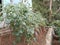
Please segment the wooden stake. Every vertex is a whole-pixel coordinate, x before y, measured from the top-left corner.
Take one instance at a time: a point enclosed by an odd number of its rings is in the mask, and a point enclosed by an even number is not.
[[[49,17],[49,22],[53,21],[52,20],[51,17],[52,19],[52,0],[50,0],[50,4],[49,9],[50,10]]]

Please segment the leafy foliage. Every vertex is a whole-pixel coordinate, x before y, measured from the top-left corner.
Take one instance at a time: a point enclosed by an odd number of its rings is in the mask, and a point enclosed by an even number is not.
[[[2,10],[2,5],[0,3],[0,21],[3,21]]]
[[[55,30],[57,35],[60,36],[60,27],[57,27]]]
[[[49,4],[50,2],[49,2],[50,0],[33,0],[33,9],[34,11],[38,11],[41,12],[42,16],[45,17],[47,19],[47,22],[46,23],[47,23],[47,26],[54,26],[57,27],[57,31],[56,32],[58,31],[58,32],[60,32],[60,30],[59,30],[60,28],[58,29],[58,27],[60,27],[60,13],[59,12],[60,11],[59,7],[60,8],[60,0],[52,0],[53,1],[53,5],[52,5],[52,15],[51,18],[52,20],[50,24],[48,19],[49,19]],[[60,33],[58,33],[60,35]],[[59,11],[58,10],[59,10]]]
[[[38,12],[34,13],[33,11],[29,11],[28,9],[24,4],[20,3],[15,5],[11,4],[7,5],[4,7],[4,13],[6,13],[6,23],[10,25],[10,27],[13,31],[13,35],[17,36],[16,37],[16,41],[19,42],[21,39],[21,37],[25,37],[25,41],[29,42],[33,39],[34,35],[34,28],[38,26],[39,25],[46,25],[45,22],[45,18],[42,17],[41,13]],[[18,41],[17,39],[18,37]]]

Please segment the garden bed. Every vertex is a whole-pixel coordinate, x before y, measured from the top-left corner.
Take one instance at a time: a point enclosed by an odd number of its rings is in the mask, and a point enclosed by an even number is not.
[[[9,29],[7,29],[3,28],[5,29],[0,29],[0,45],[13,45],[13,40],[14,42],[15,38],[12,34],[12,31]],[[34,34],[36,38],[36,41],[31,41],[31,45],[45,45],[46,44],[46,40],[44,39],[46,39],[46,35],[48,30],[45,28],[40,29],[42,28],[35,28],[35,34]],[[22,41],[21,42],[16,44],[17,45],[28,45],[28,43],[24,42],[25,38],[23,37],[22,36]],[[60,42],[55,40],[53,41],[53,45],[60,45]]]
[[[9,29],[1,29],[0,32],[0,45],[13,45],[13,40],[15,39],[14,35],[13,37],[11,32],[13,32]],[[37,40],[35,41],[31,41],[31,44],[34,45],[45,45],[45,38],[46,32],[43,31],[45,30],[41,30],[41,32],[37,27],[35,30],[35,36]],[[28,44],[24,42],[24,37],[22,37],[22,41],[16,45],[28,45]],[[44,33],[43,34],[43,32],[44,32]]]

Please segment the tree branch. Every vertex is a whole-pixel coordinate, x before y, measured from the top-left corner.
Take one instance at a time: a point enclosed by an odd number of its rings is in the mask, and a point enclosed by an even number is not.
[[[54,13],[57,14],[60,10],[60,6],[59,9]]]

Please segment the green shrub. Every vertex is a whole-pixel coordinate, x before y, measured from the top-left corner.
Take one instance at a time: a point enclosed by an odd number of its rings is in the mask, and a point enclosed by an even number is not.
[[[57,35],[60,36],[60,27],[57,27],[57,29],[55,29]]]
[[[45,18],[42,17],[41,13],[38,12],[34,13],[33,11],[29,11],[29,10],[24,4],[20,3],[15,5],[11,4],[7,5],[4,7],[4,13],[6,13],[6,23],[11,26],[10,27],[13,31],[13,33],[11,33],[17,37],[15,38],[19,38],[15,40],[17,41],[15,42],[18,42],[22,39],[20,37],[24,36],[26,39],[25,41],[29,42],[33,39],[34,35],[34,28],[38,26],[39,25],[45,25],[43,26],[47,25],[45,23]]]

